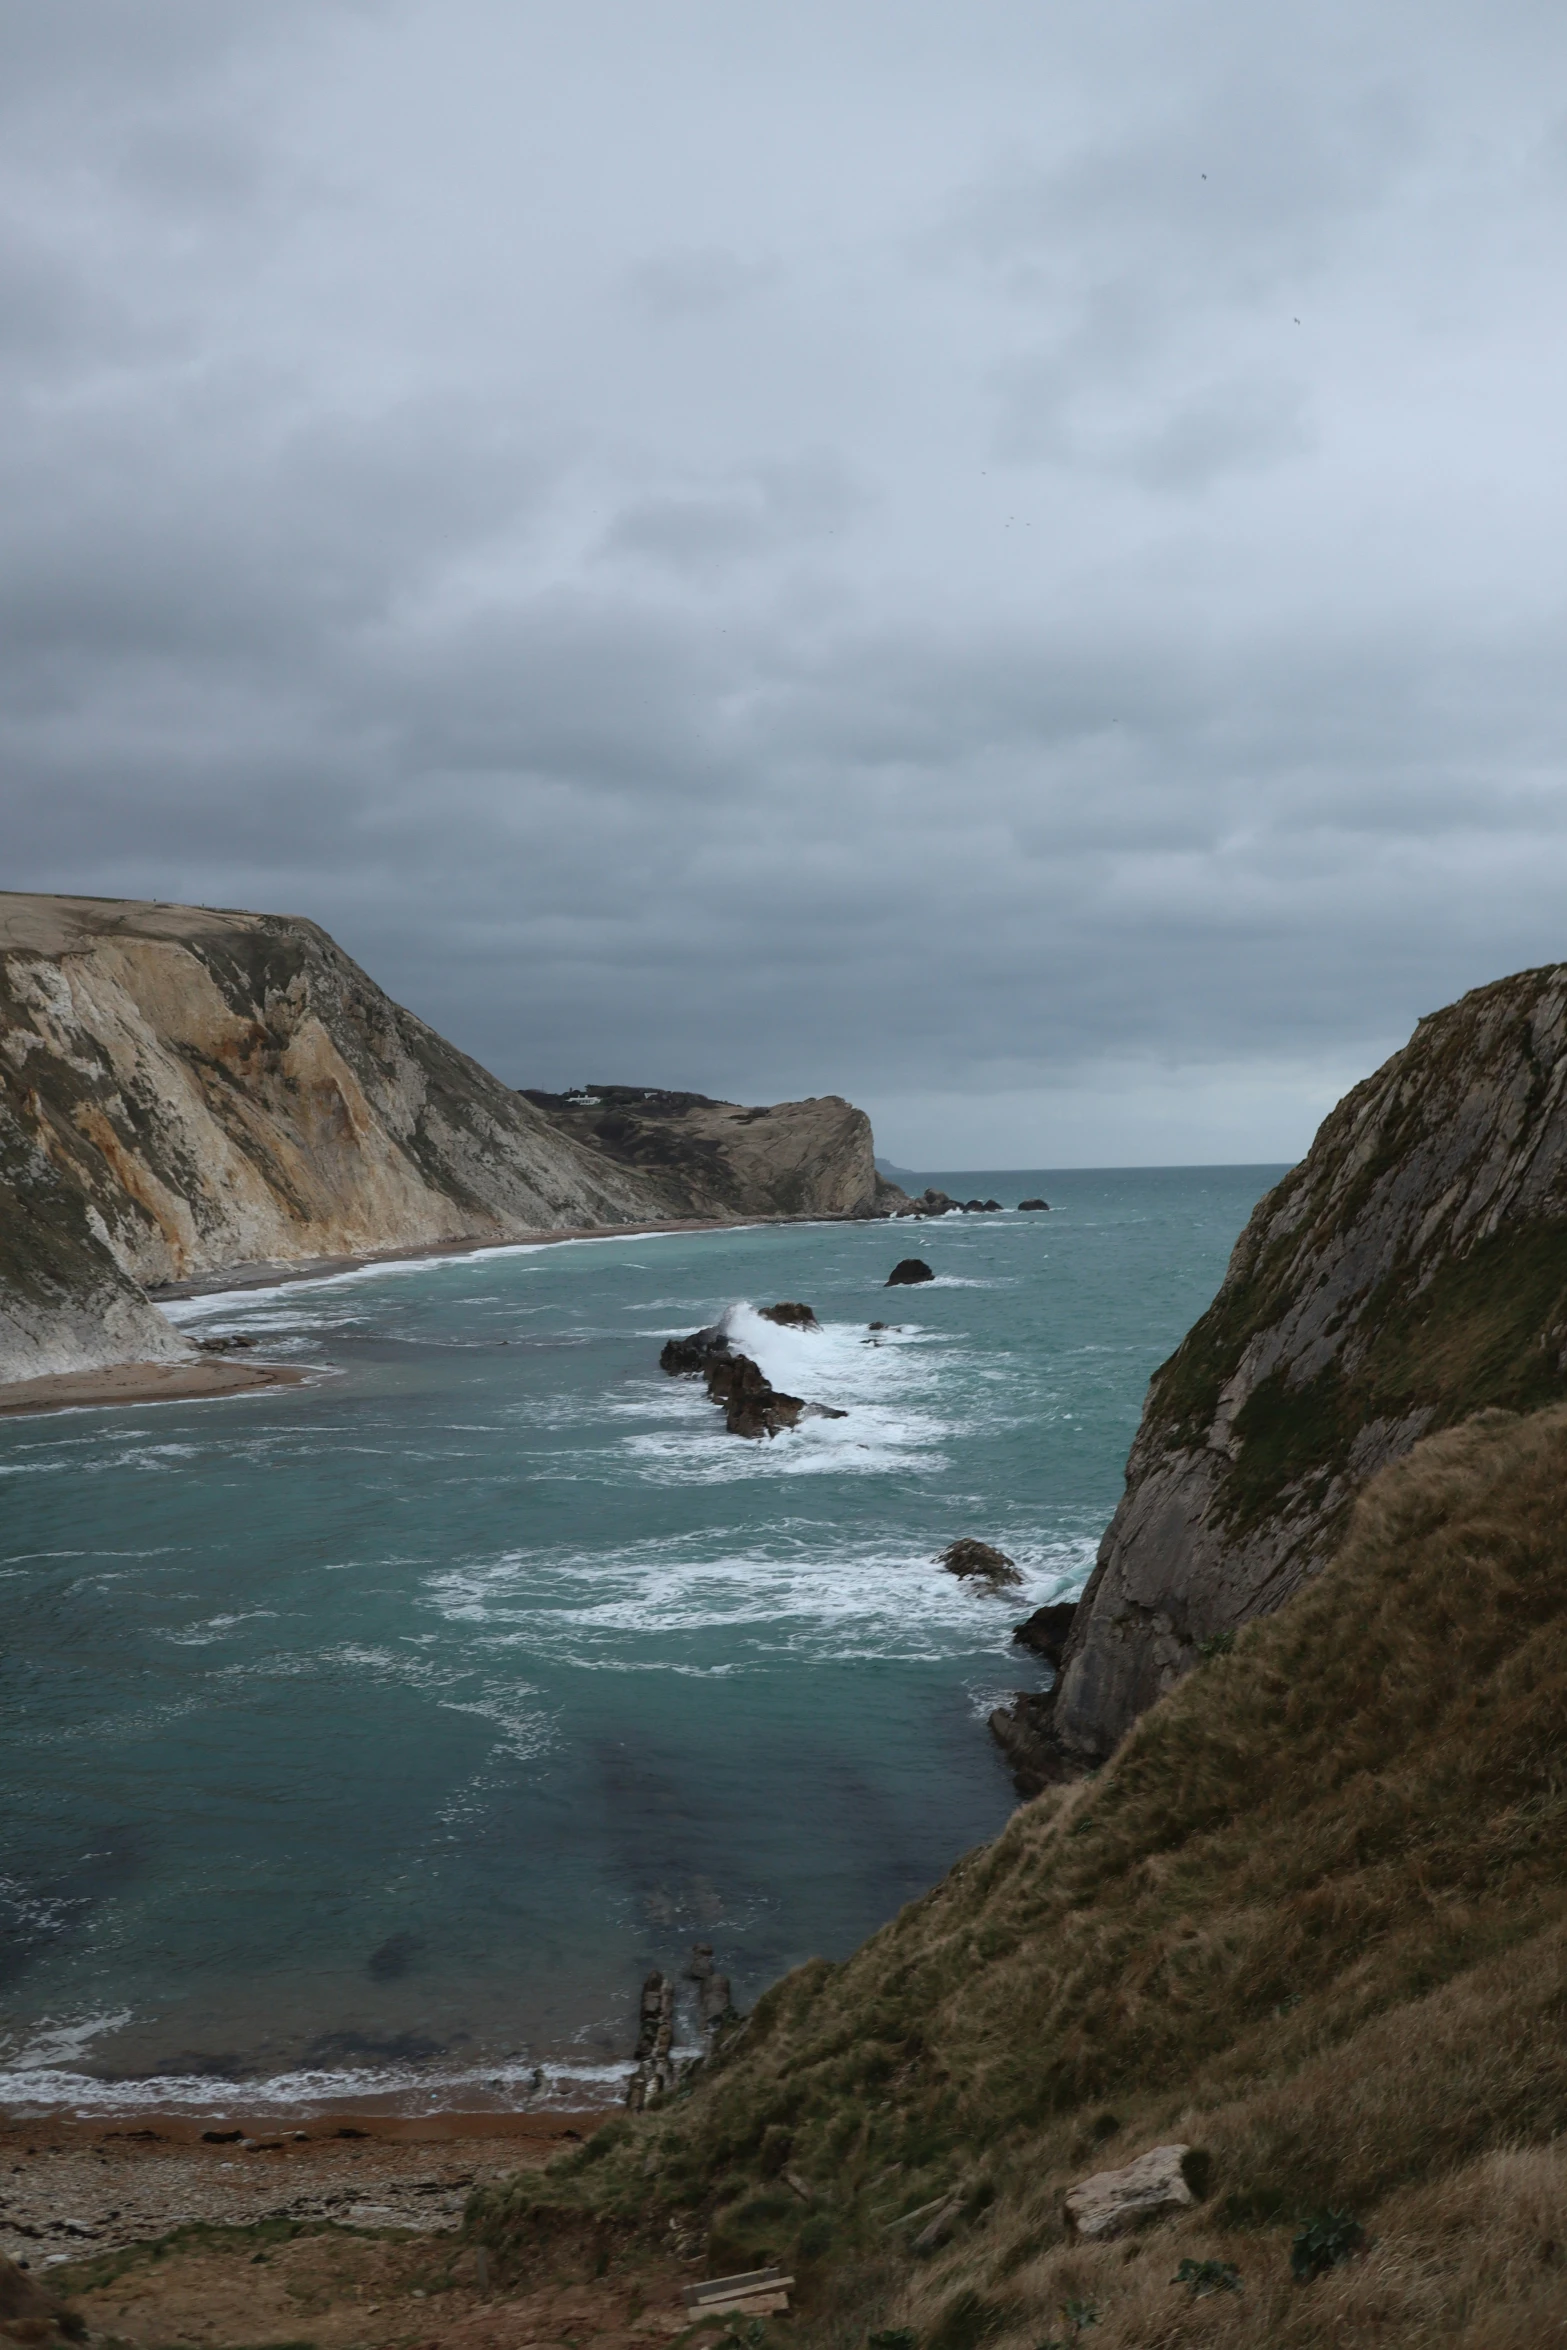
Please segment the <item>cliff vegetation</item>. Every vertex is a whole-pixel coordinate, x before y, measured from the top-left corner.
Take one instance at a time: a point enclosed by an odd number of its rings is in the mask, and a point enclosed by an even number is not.
[[[1237,1245],[1216,1301],[1153,1379],[1128,1466],[1126,1495],[1103,1541],[1050,1705],[1034,1707],[1045,1777],[1052,1741],[1065,1767],[1101,1760],[1136,1717],[1195,1663],[1205,1643],[1281,1605],[1330,1555],[1365,1479],[1427,1434],[1489,1407],[1527,1411],[1567,1397],[1567,970],[1553,966],[1498,981],[1421,1022],[1409,1044],[1330,1113],[1305,1160],[1261,1202]]]
[[[761,1215],[862,1218],[908,1205],[905,1194],[876,1170],[871,1124],[865,1113],[836,1095],[760,1107],[720,1101],[694,1093],[597,1084],[563,1096],[528,1088],[527,1099],[576,1141],[633,1170],[657,1195],[670,1216],[720,1221]]]
[[[528,2179],[477,2197],[469,2224],[517,2272],[573,2228],[587,2245],[682,2242],[713,2273],[781,2262],[801,2280],[791,2342],[927,2350],[1029,2350],[1091,2330],[1094,2350],[1448,2343],[1522,2350],[1567,2322],[1567,2036],[1567,1776],[1560,1733],[1567,1697],[1567,1409],[1490,1413],[1420,1444],[1361,1494],[1337,1559],[1280,1613],[1220,1642],[1093,1778],[1050,1790],[842,1965],[811,1965],[780,1982],[684,2093]],[[1074,2181],[1172,2140],[1193,2148],[1200,2203],[1143,2234],[1095,2246],[1069,2239],[1061,2204]],[[1302,2283],[1296,2247],[1310,2228],[1353,2256]]]

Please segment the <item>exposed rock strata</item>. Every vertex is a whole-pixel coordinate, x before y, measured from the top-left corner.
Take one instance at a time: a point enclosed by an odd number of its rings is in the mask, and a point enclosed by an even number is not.
[[[877,1172],[871,1126],[866,1114],[836,1095],[755,1108],[711,1099],[698,1094],[621,1086],[593,1086],[561,1095],[530,1088],[525,1098],[563,1134],[630,1171],[662,1202],[661,1212],[672,1217],[724,1220],[762,1216],[863,1218],[889,1214],[906,1206],[906,1195]]]
[[[752,1439],[768,1438],[796,1425],[806,1408],[805,1400],[775,1389],[752,1357],[732,1351],[712,1357],[706,1370],[706,1387],[710,1399],[724,1408],[727,1433]]]
[[[1052,1669],[1059,1669],[1076,1614],[1076,1603],[1071,1600],[1044,1604],[1013,1629],[1013,1643],[1029,1648],[1042,1657]]]
[[[1126,1488],[1077,1613],[1056,1692],[1013,1708],[1012,1746],[1032,1734],[1031,1769],[1046,1777],[1102,1759],[1141,1712],[1186,1673],[1214,1638],[1279,1607],[1323,1564],[1337,1542],[1355,1492],[1424,1434],[1488,1407],[1529,1410],[1567,1396],[1567,966],[1550,966],[1493,983],[1421,1022],[1407,1046],[1345,1098],[1322,1125],[1307,1157],[1256,1208],[1213,1304],[1153,1380],[1128,1465]]]
[[[503,1240],[553,1226],[653,1220],[662,1209],[629,1171],[583,1146],[385,995],[314,923],[271,916],[142,903],[0,894],[0,1380],[79,1371],[134,1359],[179,1360],[190,1351],[142,1292],[246,1260],[288,1262],[464,1240]]]
[[[634,2069],[627,2086],[625,2105],[632,2112],[640,2111],[674,2088],[680,2068],[673,2052],[675,2013],[675,1988],[672,1980],[657,1970],[646,1977],[639,2002],[639,2030]]]

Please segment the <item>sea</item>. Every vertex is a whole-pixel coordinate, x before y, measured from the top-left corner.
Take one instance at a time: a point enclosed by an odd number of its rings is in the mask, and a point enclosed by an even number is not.
[[[625,2079],[641,1980],[709,1945],[740,2006],[809,1956],[840,1959],[1002,1825],[1017,1799],[985,1718],[1011,1692],[1049,1678],[1011,1631],[1031,1608],[1079,1592],[1115,1503],[1148,1378],[1209,1301],[1248,1214],[1280,1167],[932,1172],[929,1181],[1005,1211],[899,1223],[777,1225],[492,1249],[204,1295],[167,1309],[190,1335],[246,1334],[309,1381],[232,1400],[91,1409],[0,1422],[0,2110],[94,2114],[602,2104]],[[660,1372],[663,1340],[724,1317],[778,1387],[843,1412],[762,1441],[731,1437],[700,1384]],[[999,1596],[947,1574],[937,1554],[960,1535],[997,1544],[1022,1580]],[[819,1330],[780,1329],[755,1311],[779,1299],[811,1305]],[[896,1260],[922,1256],[933,1282],[888,1289]]]

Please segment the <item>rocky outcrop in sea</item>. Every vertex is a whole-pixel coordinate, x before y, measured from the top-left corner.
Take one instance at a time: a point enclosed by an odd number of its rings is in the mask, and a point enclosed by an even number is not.
[[[727,1324],[721,1321],[684,1337],[667,1340],[660,1354],[660,1367],[670,1376],[703,1377],[709,1398],[724,1409],[727,1433],[753,1439],[773,1436],[807,1418],[843,1418],[848,1415],[835,1407],[808,1401],[774,1388],[756,1361],[734,1347]],[[821,1328],[812,1308],[794,1301],[784,1301],[770,1308],[758,1309],[758,1316],[782,1327],[810,1330]]]

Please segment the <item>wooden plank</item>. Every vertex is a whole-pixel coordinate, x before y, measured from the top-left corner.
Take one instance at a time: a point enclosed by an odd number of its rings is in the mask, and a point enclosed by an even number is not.
[[[727,2320],[731,2318],[764,2316],[787,2312],[790,2298],[785,2290],[770,2289],[736,2299],[704,2304],[690,2314],[693,2323],[710,2318]]]
[[[682,2297],[688,2307],[694,2307],[712,2300],[730,2299],[782,2285],[792,2284],[793,2278],[785,2278],[777,2268],[768,2268],[705,2281],[683,2289]]]

